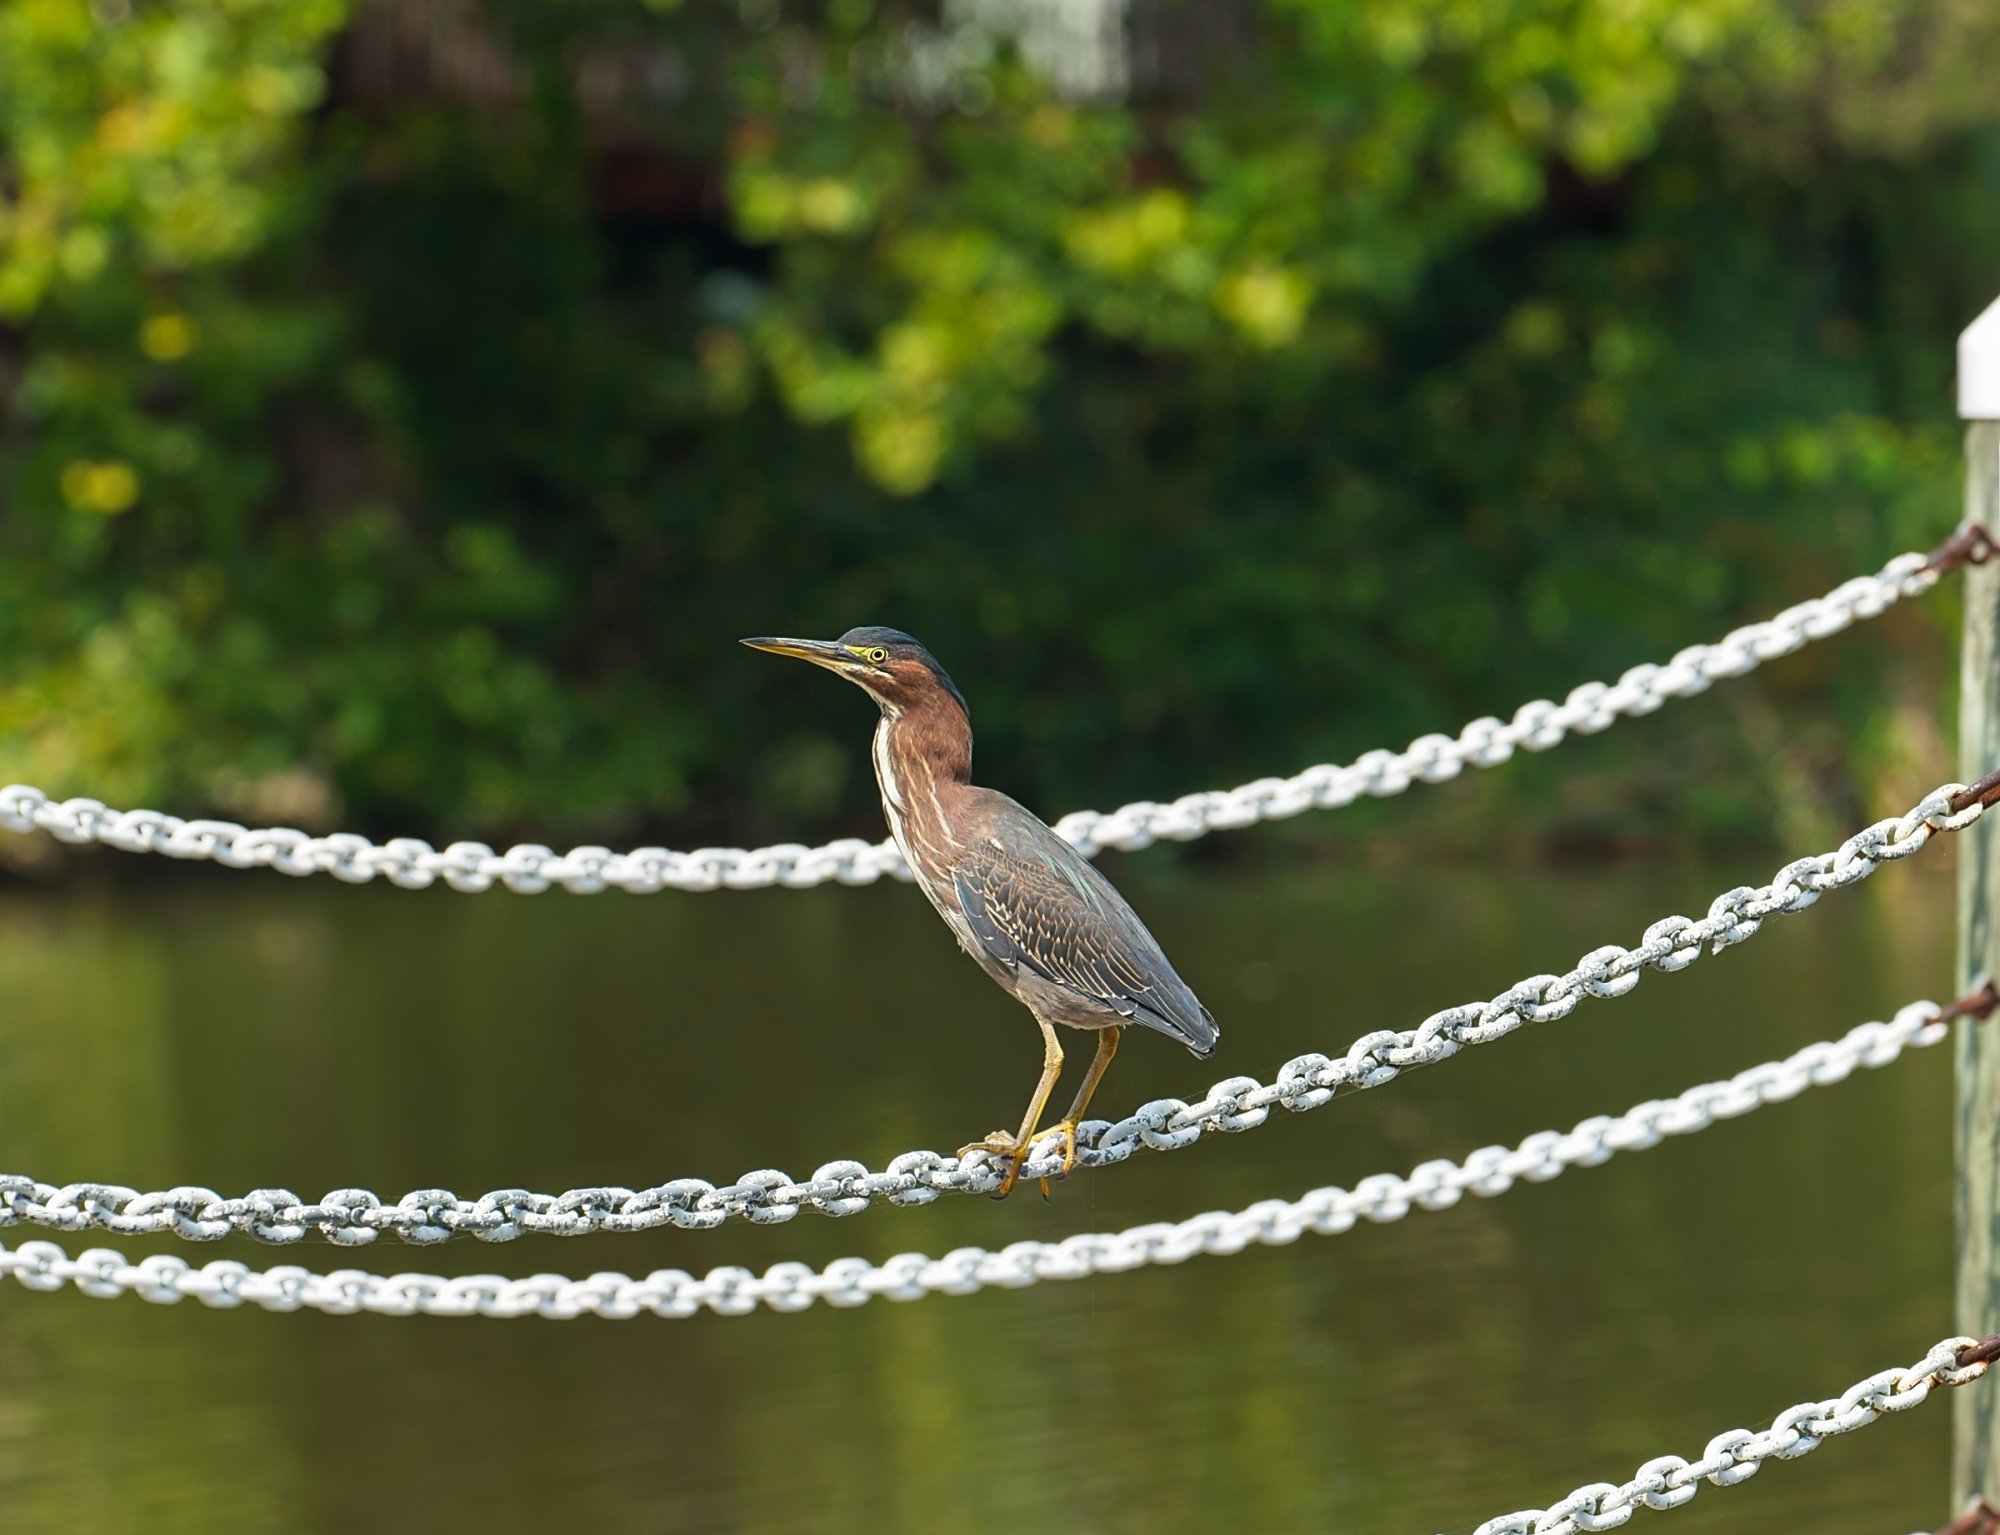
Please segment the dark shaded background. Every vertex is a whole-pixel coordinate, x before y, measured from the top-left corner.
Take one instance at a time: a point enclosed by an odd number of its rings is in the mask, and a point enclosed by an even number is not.
[[[1047,812],[1175,793],[1358,754],[1667,654],[1943,535],[1955,517],[1951,337],[2000,287],[2000,15],[1986,5],[1802,0],[1344,0],[1338,4],[583,4],[278,0],[258,6],[19,0],[0,21],[0,778],[193,813],[441,834],[735,840],[873,827],[858,699],[733,647],[736,635],[893,623],[925,637],[973,698],[986,775]],[[1684,752],[1595,744],[1561,776],[1526,769],[1399,824],[1406,837],[1611,851],[1670,836],[1818,831],[1893,807],[1944,775],[1940,602],[1730,690]]]

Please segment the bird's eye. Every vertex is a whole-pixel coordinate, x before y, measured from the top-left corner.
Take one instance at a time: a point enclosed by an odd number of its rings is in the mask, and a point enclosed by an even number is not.
[[[873,664],[879,665],[887,660],[887,651],[880,647],[872,647],[863,652],[866,660]]]

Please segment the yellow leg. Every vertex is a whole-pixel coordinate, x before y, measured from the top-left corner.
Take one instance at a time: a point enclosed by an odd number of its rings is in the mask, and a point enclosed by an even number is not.
[[[1121,1030],[1118,1026],[1099,1029],[1098,1048],[1084,1079],[1063,1121],[1052,1127],[1048,1133],[1060,1133],[1063,1137],[1063,1176],[1067,1176],[1076,1162],[1076,1131],[1100,1081],[1118,1048]]]
[[[995,1198],[1005,1198],[1017,1181],[1021,1163],[1032,1140],[1051,1091],[1061,1072],[1064,1058],[1053,1027],[1045,1021],[1038,1019],[1045,1041],[1043,1070],[1017,1135],[1010,1135],[1002,1129],[982,1140],[961,1148],[958,1154],[962,1156],[974,1150],[983,1150],[1010,1158],[1008,1170],[995,1194]]]

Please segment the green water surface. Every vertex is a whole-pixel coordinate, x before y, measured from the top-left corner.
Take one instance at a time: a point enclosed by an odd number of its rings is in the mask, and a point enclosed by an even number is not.
[[[831,1532],[1157,1535],[1177,1531],[1452,1532],[1636,1467],[1918,1355],[1950,1330],[1950,1060],[1937,1050],[1676,1143],[1396,1225],[1090,1281],[792,1315],[570,1323],[275,1315],[0,1289],[0,1529],[14,1535],[318,1532]],[[956,1145],[1017,1117],[1039,1061],[1029,1018],[980,976],[909,887],[653,897],[465,896],[202,870],[142,881],[119,859],[105,888],[12,886],[0,900],[0,1167],[50,1179],[298,1190],[637,1185]],[[1942,850],[1894,868],[1722,956],[1314,1114],[1076,1178],[1055,1192],[721,1230],[352,1251],[230,1242],[195,1251],[271,1263],[516,1274],[829,1260],[1121,1227],[1355,1180],[1673,1094],[1949,989],[1951,880]],[[1224,1026],[1220,1053],[1204,1065],[1152,1035],[1127,1042],[1098,1100],[1104,1114],[1283,1062],[1496,990],[1770,874],[1773,864],[1553,873],[1178,870],[1152,854],[1108,863]],[[1944,1517],[1949,1407],[1932,1404],[1673,1515],[1676,1531],[1902,1532]]]

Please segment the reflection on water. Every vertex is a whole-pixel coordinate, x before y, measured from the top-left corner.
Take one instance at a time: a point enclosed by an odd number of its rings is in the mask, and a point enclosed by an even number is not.
[[[554,1323],[286,1316],[0,1291],[0,1522],[11,1535],[181,1531],[933,1531],[1454,1530],[1634,1467],[1916,1355],[1951,1329],[1949,1063],[1940,1051],[1611,1165],[1380,1229],[1081,1283],[788,1316]],[[107,894],[15,888],[0,905],[0,1166],[51,1179],[299,1190],[638,1184],[955,1145],[1017,1115],[1039,1057],[1028,1017],[980,977],[909,888],[650,898],[419,894],[213,872]],[[1946,858],[1927,854],[1695,968],[1308,1117],[1073,1180],[1049,1205],[1030,1195],[719,1231],[365,1250],[370,1268],[590,1272],[940,1250],[1177,1217],[1463,1153],[1728,1074],[1950,986]],[[1098,1102],[1107,1114],[1238,1071],[1266,1078],[1285,1059],[1493,991],[1770,872],[1767,867],[1517,876],[1178,873],[1153,857],[1114,869],[1225,1027],[1220,1054],[1204,1066],[1150,1035],[1123,1051]],[[1708,1531],[1912,1529],[1944,1514],[1947,1409],[1894,1420],[1680,1516]],[[231,1243],[207,1252],[336,1268],[352,1255]]]

